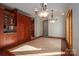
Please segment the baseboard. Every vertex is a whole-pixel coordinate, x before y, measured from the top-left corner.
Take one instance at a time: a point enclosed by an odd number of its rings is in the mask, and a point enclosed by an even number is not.
[[[38,36],[34,38],[37,39],[41,37],[44,37],[42,36]]]
[[[13,53],[7,50],[8,51],[2,50],[4,51],[0,51],[0,56],[15,56]]]
[[[76,49],[72,49],[74,56],[77,56],[76,51],[77,53]]]
[[[62,39],[67,39],[64,37],[58,37],[52,36],[48,36],[45,38],[51,38]],[[37,39],[41,37],[45,37],[44,36],[38,36],[34,38]]]
[[[52,38],[61,39],[67,39],[64,37],[58,37],[52,36],[48,36],[48,38]]]
[[[69,45],[67,41],[68,40],[64,40],[66,41],[67,48],[69,49]]]

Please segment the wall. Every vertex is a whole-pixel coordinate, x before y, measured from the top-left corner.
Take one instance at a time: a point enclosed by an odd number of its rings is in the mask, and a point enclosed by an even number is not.
[[[53,24],[48,21],[48,36],[59,37],[63,37],[64,39],[65,35],[65,18],[66,20],[65,16],[66,15],[62,16],[59,16],[57,21],[55,21],[57,22]],[[37,16],[35,16],[35,37],[37,37],[42,36],[43,30],[42,26],[43,24],[39,17]]]
[[[58,21],[54,24],[49,24],[49,35],[52,36],[65,37],[65,29],[64,20],[65,20],[63,16],[61,17],[59,17]],[[27,12],[33,16],[35,16],[34,12],[33,12],[35,8],[38,8],[39,12],[40,10],[40,3],[32,3],[26,4],[28,3],[23,4],[25,3],[21,4],[23,3],[17,4],[16,2],[15,4],[9,3],[11,4],[6,3],[5,5],[9,6],[13,8],[17,8],[24,11],[25,12]],[[49,6],[47,6],[49,13],[51,9],[54,9],[56,11],[59,11],[55,13],[59,14],[57,13],[61,14],[58,12],[62,12],[60,11],[65,12],[66,10],[66,8],[68,4],[60,3],[48,3],[47,5]],[[43,31],[41,30],[43,30],[42,27],[42,23],[39,18],[40,17],[35,17],[35,36],[41,36]],[[30,9],[29,7],[30,5]]]
[[[57,18],[59,19],[54,23],[50,23],[50,20],[48,23],[48,36],[59,37],[65,37],[65,16],[61,16]]]
[[[71,8],[73,12],[73,16],[72,21],[73,19],[73,26],[72,24],[73,28],[73,50],[75,54],[75,55],[79,55],[79,35],[78,37],[79,33],[79,30],[78,32],[79,28],[79,4],[75,3],[77,4],[74,3],[73,4],[69,4],[69,8]]]
[[[35,37],[43,36],[42,35],[42,22],[38,16],[35,16],[34,20],[36,21],[34,22],[35,28]]]
[[[65,13],[67,11],[68,7],[71,8],[72,8],[73,13],[72,17],[73,16],[72,20],[73,20],[72,24],[73,23],[72,27],[73,25],[72,29],[73,28],[72,32],[73,30],[73,50],[75,54],[75,55],[79,55],[79,4],[77,2],[76,4],[74,3],[72,4],[67,4],[67,7],[65,7]],[[65,37],[65,16],[63,17],[59,17],[58,21],[54,24],[49,23],[49,36],[54,36]]]
[[[65,16],[60,16],[56,22],[56,23],[53,24],[48,21],[48,36],[61,37],[65,37]],[[42,36],[43,30],[42,26],[42,22],[38,16],[36,16],[35,19],[35,37],[37,37]]]
[[[65,16],[67,15],[62,15],[60,14],[64,12],[65,14],[66,12],[66,11],[68,4],[60,3],[56,4],[49,4],[47,5],[51,8],[49,9],[53,8],[55,10],[53,12],[55,16],[53,17],[57,17],[58,20],[53,24],[49,22],[48,25],[48,35],[51,36],[56,37],[60,37],[64,38],[65,36],[65,18],[66,20]]]

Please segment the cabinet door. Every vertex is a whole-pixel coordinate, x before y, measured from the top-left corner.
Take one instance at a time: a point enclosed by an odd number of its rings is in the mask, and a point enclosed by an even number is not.
[[[21,42],[23,41],[24,37],[24,26],[23,19],[21,18],[23,18],[22,14],[18,13],[17,14],[17,37],[18,39],[17,40]]]
[[[6,47],[6,49],[9,48],[13,47],[14,44],[15,46],[16,40],[16,35],[14,34],[4,34],[1,40],[1,44],[0,42],[2,48]]]
[[[3,25],[2,27],[3,23],[3,9],[0,9],[0,49],[2,47],[3,41],[2,43],[3,39]]]
[[[26,21],[25,26],[25,30],[26,34],[25,35],[27,38],[26,37],[27,41],[31,41],[30,34],[30,29],[31,31],[30,25],[30,21],[28,17],[26,15],[25,18],[25,23]]]
[[[3,11],[4,10],[0,9],[0,34],[4,33],[3,32],[3,25],[2,27],[3,23],[3,18],[4,20],[3,15]]]
[[[34,20],[30,18],[31,22],[31,40],[35,39],[34,38]]]

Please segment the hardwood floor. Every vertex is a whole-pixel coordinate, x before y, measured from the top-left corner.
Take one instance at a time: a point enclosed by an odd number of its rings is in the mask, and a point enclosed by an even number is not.
[[[71,51],[67,50],[67,47],[65,39],[61,39],[51,38],[47,38],[41,37],[39,38],[29,42],[27,42],[16,47],[8,50],[9,51],[1,51],[0,49],[0,56],[15,56],[13,55],[20,56],[73,56],[73,53]]]
[[[32,41],[28,42],[18,46],[18,47],[8,50],[12,52],[16,55],[23,56],[29,56],[27,55],[34,56],[49,56],[47,55],[52,56],[60,56],[66,53],[63,51],[61,51],[62,44],[61,46],[62,39],[50,38],[46,38],[42,37],[37,39],[36,39]]]
[[[74,54],[72,50],[69,50],[67,44],[66,39],[64,39],[63,41],[62,39],[61,46],[61,51],[64,51],[65,53],[66,54],[61,54],[61,56],[74,56]]]

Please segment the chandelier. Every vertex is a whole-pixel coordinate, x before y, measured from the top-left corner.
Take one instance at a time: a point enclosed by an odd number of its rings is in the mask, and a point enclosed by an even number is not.
[[[36,8],[35,9],[35,15],[37,15],[44,20],[48,20],[46,19],[50,20],[50,23],[55,23],[55,22],[57,19],[58,18],[54,19],[53,14],[53,10],[52,8],[50,15],[47,8],[47,3],[42,3],[40,4],[41,6],[41,11],[37,11],[39,10]]]
[[[39,13],[37,8],[35,8],[35,14],[36,14],[42,18],[44,18],[48,16],[47,8],[47,4],[45,3],[40,4],[41,6],[41,11]]]

